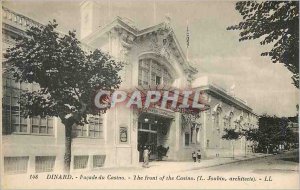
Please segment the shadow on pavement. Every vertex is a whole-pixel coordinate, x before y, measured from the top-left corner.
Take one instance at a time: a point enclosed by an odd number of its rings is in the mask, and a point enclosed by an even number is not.
[[[299,163],[299,157],[283,157],[285,158],[280,158],[280,160],[292,162],[296,162]]]

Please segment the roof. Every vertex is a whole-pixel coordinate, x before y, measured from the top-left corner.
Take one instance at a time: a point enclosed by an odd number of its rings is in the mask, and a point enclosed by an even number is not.
[[[194,80],[192,84],[192,88],[197,89],[201,89],[199,90],[205,91],[209,94],[211,94],[216,97],[222,100],[228,104],[230,105],[234,105],[255,115],[255,116],[259,116],[257,114],[253,112],[252,108],[247,105],[247,102],[235,96],[227,90],[219,86],[212,82],[208,76],[203,76]]]
[[[171,34],[176,45],[176,47],[180,55],[180,56],[187,65],[188,66],[190,71],[195,74],[198,71],[193,67],[192,67],[187,59],[185,54],[181,47],[173,29],[170,25],[169,23],[165,22],[160,23],[140,30],[124,18],[120,17],[116,17],[112,22],[99,28],[87,36],[82,39],[82,41],[89,44],[91,42],[99,37],[103,36],[106,33],[110,31],[114,28],[116,28],[120,27],[127,31],[129,33],[135,36],[135,37],[139,37],[150,33],[155,32],[163,28],[168,28],[170,33]]]

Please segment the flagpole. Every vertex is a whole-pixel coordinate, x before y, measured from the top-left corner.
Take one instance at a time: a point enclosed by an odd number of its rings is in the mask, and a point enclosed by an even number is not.
[[[189,48],[189,30],[188,25],[189,27],[188,18],[187,20],[187,24],[186,39],[186,44],[187,42],[186,47],[186,56],[188,62],[189,60],[189,50],[188,52]]]

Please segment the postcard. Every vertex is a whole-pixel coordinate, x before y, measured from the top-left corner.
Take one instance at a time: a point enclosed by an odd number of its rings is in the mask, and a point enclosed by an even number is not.
[[[12,0],[2,2],[2,56],[1,169],[1,190],[18,189],[299,189],[299,1],[225,1],[167,0],[86,0],[64,1]]]

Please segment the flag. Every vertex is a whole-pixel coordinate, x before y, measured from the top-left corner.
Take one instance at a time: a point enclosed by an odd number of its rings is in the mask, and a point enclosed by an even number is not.
[[[186,37],[187,49],[189,46],[189,42],[190,38],[189,29],[188,23],[187,21],[187,26]]]

